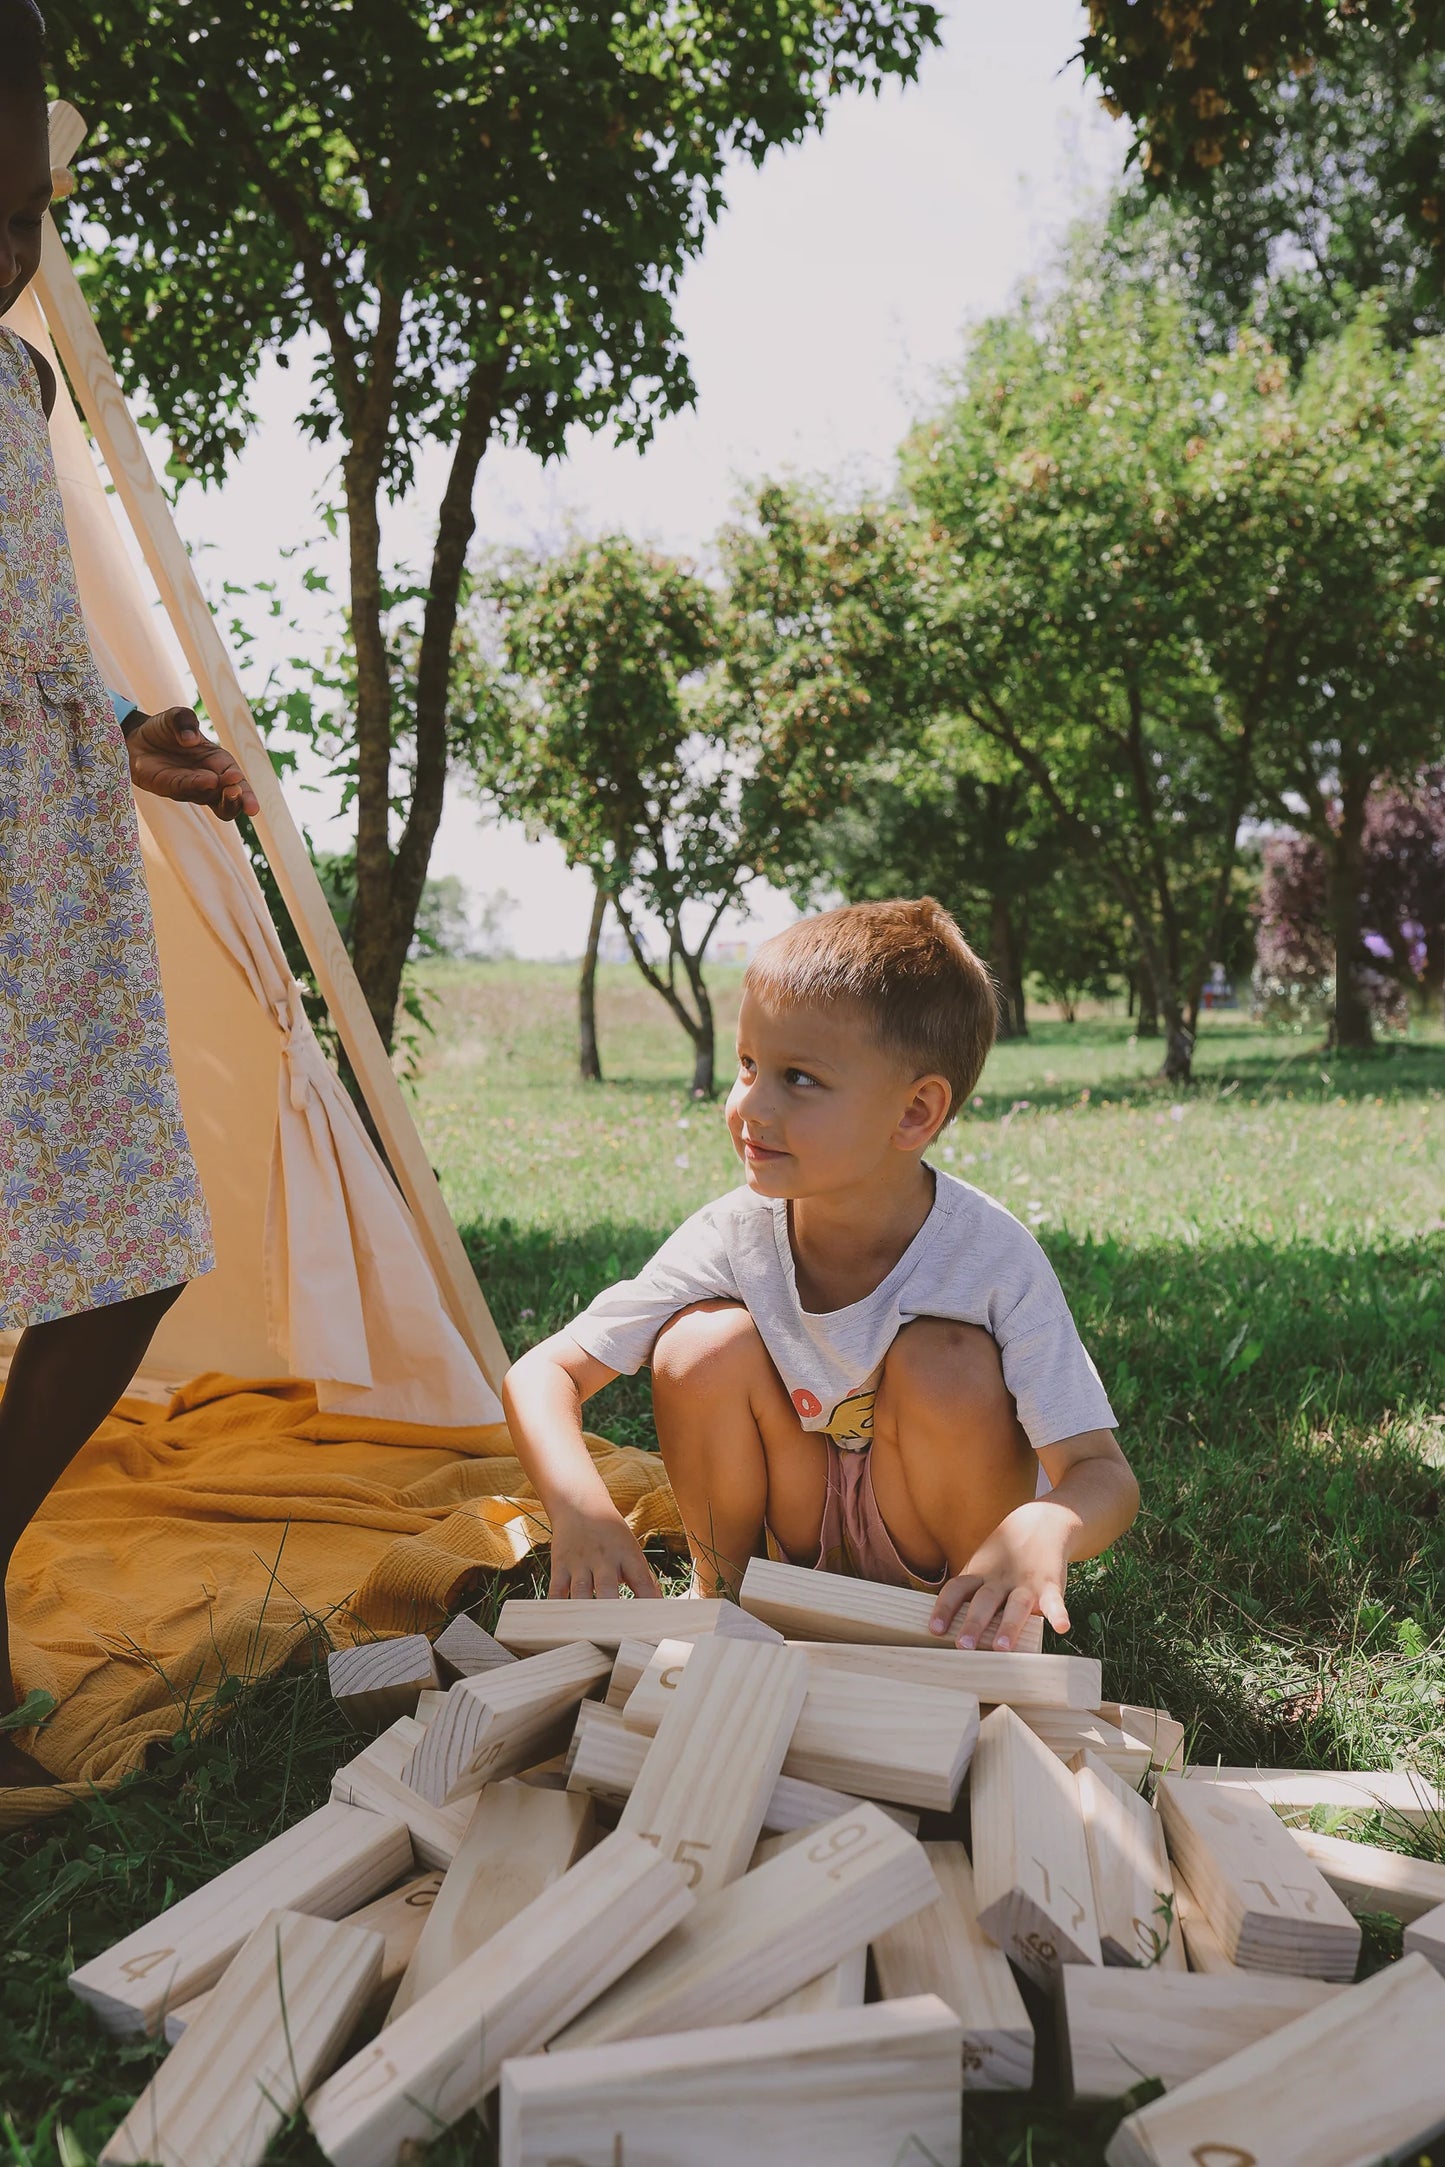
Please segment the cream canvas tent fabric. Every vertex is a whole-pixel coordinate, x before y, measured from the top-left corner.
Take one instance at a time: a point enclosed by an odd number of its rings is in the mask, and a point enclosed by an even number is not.
[[[181,1101],[215,1228],[219,1269],[187,1291],[160,1330],[146,1368],[177,1381],[208,1371],[314,1379],[321,1411],[464,1428],[499,1421],[500,1347],[475,1287],[442,1289],[413,1219],[313,1034],[257,881],[237,833],[202,810],[145,797],[138,805]],[[109,685],[151,710],[196,701],[155,604],[145,594],[60,367],[52,437],[87,624],[98,664]],[[67,308],[72,364],[78,335],[96,336],[52,226],[40,281],[9,314],[9,325],[43,351],[55,353],[42,305]],[[55,107],[51,135],[62,165],[80,138],[76,115]],[[286,814],[268,766],[262,805],[273,835]],[[88,370],[90,398],[119,393],[92,353]],[[260,784],[256,741],[237,749],[254,784]],[[388,1146],[397,1158],[397,1103],[390,1104]],[[326,957],[333,984],[345,961]],[[414,1162],[421,1148],[409,1129],[405,1139]]]

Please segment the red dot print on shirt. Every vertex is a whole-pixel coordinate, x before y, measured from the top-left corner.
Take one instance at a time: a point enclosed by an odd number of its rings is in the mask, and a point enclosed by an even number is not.
[[[822,1413],[821,1401],[810,1391],[805,1388],[797,1388],[791,1395],[793,1405],[801,1417],[811,1419]]]

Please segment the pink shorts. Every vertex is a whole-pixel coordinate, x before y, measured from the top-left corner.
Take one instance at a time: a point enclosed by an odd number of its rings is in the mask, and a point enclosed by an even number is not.
[[[825,1436],[828,1458],[827,1489],[817,1556],[792,1557],[777,1540],[770,1528],[765,1530],[768,1555],[776,1561],[930,1593],[936,1592],[948,1575],[946,1566],[932,1579],[916,1573],[902,1560],[886,1527],[874,1493],[871,1475],[871,1450],[842,1451],[832,1439]]]

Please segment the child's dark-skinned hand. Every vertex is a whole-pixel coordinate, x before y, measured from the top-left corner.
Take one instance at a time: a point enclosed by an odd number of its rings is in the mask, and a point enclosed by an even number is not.
[[[132,783],[138,789],[169,799],[206,805],[223,821],[233,821],[243,813],[255,815],[259,804],[233,756],[203,736],[193,710],[176,707],[149,714],[126,730],[126,740]]]

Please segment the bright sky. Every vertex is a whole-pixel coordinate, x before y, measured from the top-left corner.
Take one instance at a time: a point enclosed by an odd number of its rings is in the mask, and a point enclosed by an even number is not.
[[[1070,63],[1085,16],[1080,0],[955,0],[943,50],[925,60],[918,84],[835,106],[820,137],[731,176],[727,209],[683,283],[677,310],[698,388],[696,408],[663,424],[644,453],[578,434],[565,459],[545,468],[528,454],[494,448],[483,462],[476,504],[482,541],[556,546],[570,531],[621,530],[700,557],[743,486],[789,470],[885,480],[893,450],[959,351],[965,326],[1005,303],[1016,284],[1047,261],[1054,239],[1118,171],[1125,145]],[[292,422],[300,372],[270,369],[259,388],[260,431],[221,492],[185,491],[178,515],[209,589],[287,577],[281,551],[318,527],[313,505],[328,488],[330,459],[299,439]],[[551,842],[530,844],[518,828],[487,826],[459,788],[451,791],[432,871],[458,874],[476,898],[504,888],[519,902],[508,932],[520,955],[580,954],[591,900],[586,876],[569,873]],[[440,457],[425,469],[417,510],[394,519],[388,539],[400,558],[423,563],[440,475]],[[760,891],[751,923],[722,930],[754,940],[793,914],[782,898]],[[320,797],[295,791],[295,810],[318,840],[331,842]]]

